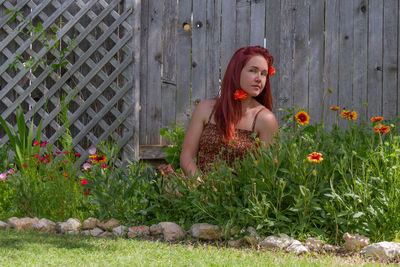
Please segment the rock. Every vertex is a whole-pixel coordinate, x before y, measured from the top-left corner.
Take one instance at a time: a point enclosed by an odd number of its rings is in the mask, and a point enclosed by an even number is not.
[[[120,222],[117,220],[113,218],[111,218],[111,219],[104,223],[105,222],[101,222],[97,224],[97,226],[105,231],[112,231],[113,228],[120,226]]]
[[[230,234],[230,236],[234,236],[238,234],[239,234],[241,229],[237,226],[235,226],[231,228],[229,232]]]
[[[204,240],[217,240],[223,236],[223,235],[219,226],[213,225],[206,223],[198,223],[193,225],[192,225],[189,231],[189,232],[193,237],[198,238]]]
[[[7,230],[8,224],[2,221],[0,221],[0,230],[5,230],[6,228]]]
[[[306,240],[305,247],[312,251],[316,251],[317,252],[321,250],[323,246],[322,241],[321,241],[317,238],[309,238]]]
[[[338,247],[336,246],[331,245],[327,244],[325,244],[324,246],[323,244],[322,250],[326,253],[335,253],[338,249]]]
[[[255,247],[256,246],[260,243],[260,240],[258,239],[254,236],[250,235],[247,235],[243,237],[244,241],[251,246]]]
[[[250,236],[253,236],[257,238],[257,239],[261,239],[260,238],[255,228],[250,226],[251,227],[247,227],[247,229],[246,229]]]
[[[39,220],[39,221],[34,224],[32,228],[40,232],[45,233],[50,233],[55,232],[55,229],[56,223],[53,222],[53,221],[43,218]]]
[[[83,230],[82,232],[81,230],[81,235],[90,236],[90,230]]]
[[[369,245],[370,239],[362,235],[356,234],[352,234],[346,233],[343,236],[344,241],[345,239],[345,248],[349,251],[357,251],[368,245]]]
[[[57,222],[55,227],[57,232],[57,233],[68,234],[74,234],[79,233],[79,232],[81,225],[80,221],[77,219],[71,218],[64,222]]]
[[[27,218],[29,217],[22,218],[20,219],[16,217],[12,217],[7,220],[8,227],[13,228],[18,230],[22,230],[32,229],[34,224],[38,222],[38,218]]]
[[[266,238],[261,242],[261,246],[264,248],[271,249],[285,249],[289,246],[290,246],[293,240],[293,239],[288,236],[285,234],[281,234],[278,236],[269,236]]]
[[[228,242],[228,246],[235,248],[239,248],[243,245],[244,241],[243,239],[238,239],[236,240],[229,240]]]
[[[157,224],[153,224],[155,225],[150,226],[149,230],[151,235],[154,236],[161,235],[163,230],[162,229],[161,225]]]
[[[83,221],[82,228],[84,230],[91,230],[97,227],[97,225],[101,222],[98,219],[90,217],[90,218],[87,219]]]
[[[78,230],[70,230],[65,233],[67,235],[77,235],[81,232]]]
[[[296,253],[294,254],[298,255],[305,253],[308,253],[308,249],[304,246],[303,246],[301,242],[297,240],[293,240],[289,246],[286,249],[287,252]]]
[[[387,260],[399,258],[400,254],[400,244],[395,242],[391,242],[383,241],[384,242],[374,243],[365,247],[361,250],[360,254],[367,256],[371,256],[376,258],[378,259]]]
[[[103,234],[104,231],[102,229],[95,227],[97,228],[93,228],[95,229],[90,230],[90,235],[94,237],[98,237],[102,234]]]
[[[121,225],[119,226],[118,226],[112,229],[112,232],[114,236],[119,237],[125,238],[127,234],[128,230],[128,227]]]
[[[129,238],[133,238],[139,236],[149,236],[150,234],[150,227],[149,227],[145,225],[140,225],[142,226],[134,226],[129,228],[128,230],[127,237]],[[161,231],[161,226],[160,229]]]
[[[178,225],[174,223],[170,222],[162,222],[158,224],[161,226],[163,236],[165,241],[174,241],[182,239],[185,237],[185,231]]]
[[[114,235],[112,233],[108,231],[104,231],[104,232],[98,235],[97,237],[106,238],[111,237]]]

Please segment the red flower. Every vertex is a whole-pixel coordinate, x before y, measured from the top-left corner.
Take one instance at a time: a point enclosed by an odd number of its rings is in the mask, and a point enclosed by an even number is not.
[[[303,111],[301,111],[299,112],[295,115],[296,122],[297,121],[300,125],[309,124],[310,117],[307,112]]]
[[[59,155],[62,153],[58,151],[57,152],[56,150],[56,154]]]
[[[50,154],[46,154],[48,155],[44,155],[44,158],[46,158],[50,157]]]
[[[85,179],[84,178],[81,182],[81,186],[89,184],[88,183],[86,179]]]
[[[234,96],[234,100],[242,100],[246,98],[247,98],[247,94],[244,90],[240,89],[239,89],[235,91]]]
[[[28,167],[28,165],[27,164],[23,164],[23,167]]]
[[[105,164],[100,165],[103,167],[101,168],[105,168],[103,169],[107,168],[107,165]]]
[[[88,161],[87,163],[92,164],[93,162],[92,161]]]
[[[319,162],[323,161],[322,154],[317,152],[312,152],[314,153],[309,154],[308,158],[307,158],[309,162],[314,163],[321,163]]]
[[[70,161],[65,160],[64,163],[68,163]]]
[[[385,126],[381,124],[378,124],[378,126],[374,126],[374,131],[378,133],[382,133],[385,134],[389,132],[390,131],[390,127],[389,126]]]
[[[371,120],[373,122],[378,122],[383,120],[383,117],[372,117]]]
[[[53,175],[49,175],[49,178],[53,179],[54,176]]]
[[[42,162],[46,159],[42,157],[42,158],[37,159],[41,162]]]
[[[35,142],[34,141],[33,146],[36,146],[40,144],[39,142]]]
[[[65,151],[64,154],[69,154],[69,152],[67,151]]]
[[[77,153],[74,154],[77,156],[81,156],[81,154],[77,152]]]
[[[31,155],[31,157],[39,158],[39,155],[38,154],[35,154]]]
[[[46,144],[49,142],[47,141],[43,141],[41,145],[41,147],[46,147]]]
[[[49,163],[50,161],[50,159],[46,159],[45,162],[45,163]]]
[[[68,174],[67,173],[63,173],[63,175],[66,179],[68,176]]]
[[[89,194],[89,191],[87,190],[82,193],[86,194]]]
[[[94,161],[94,162],[98,163],[102,163],[106,162],[107,158],[103,156],[95,155],[90,155],[89,157],[93,159]]]
[[[270,66],[268,72],[269,75],[271,76],[275,75],[276,71],[274,67],[272,66]]]
[[[331,106],[330,109],[334,111],[336,111],[340,109],[340,107],[336,106]]]

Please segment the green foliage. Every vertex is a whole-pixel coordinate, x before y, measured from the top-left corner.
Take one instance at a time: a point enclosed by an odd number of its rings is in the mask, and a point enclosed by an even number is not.
[[[34,129],[33,120],[31,122],[30,126],[28,131],[25,122],[25,118],[21,107],[20,105],[16,113],[18,133],[12,127],[8,127],[7,122],[0,116],[0,123],[7,134],[9,138],[9,142],[11,147],[15,153],[15,161],[19,169],[22,170],[22,165],[28,163],[32,154],[37,154],[39,147],[33,147],[33,133]],[[41,130],[43,119],[39,122],[36,132],[35,142],[40,142],[40,138]]]
[[[172,123],[169,128],[164,128],[160,130],[160,135],[169,140],[172,144],[164,148],[162,151],[167,153],[165,160],[173,166],[176,171],[180,168],[180,154],[182,150],[182,147],[185,131],[182,124],[178,123]]]
[[[117,153],[109,146],[105,155],[105,162],[96,162],[95,158],[98,154],[92,157],[93,161],[81,177],[83,187],[87,194],[87,202],[91,208],[92,212],[92,216],[102,219],[116,218],[122,222],[134,224],[149,223],[159,217],[162,209],[159,209],[160,203],[160,197],[162,193],[162,179],[151,167],[138,161],[134,162],[127,162],[123,167],[113,168],[112,160]]]

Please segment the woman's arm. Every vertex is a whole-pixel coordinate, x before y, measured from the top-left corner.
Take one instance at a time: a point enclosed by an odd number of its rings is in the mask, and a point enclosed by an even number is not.
[[[257,132],[260,139],[260,141],[264,142],[267,147],[271,142],[275,140],[271,140],[279,134],[279,129],[277,121],[275,115],[270,111],[266,109],[261,111],[257,119],[255,127],[255,131]]]
[[[183,143],[182,150],[180,157],[180,166],[184,173],[192,178],[196,174],[197,170],[197,167],[194,160],[198,152],[199,147],[199,143],[200,137],[204,127],[204,125],[208,118],[211,113],[213,105],[216,102],[212,100],[202,100],[196,107],[192,116],[188,127],[186,131]]]

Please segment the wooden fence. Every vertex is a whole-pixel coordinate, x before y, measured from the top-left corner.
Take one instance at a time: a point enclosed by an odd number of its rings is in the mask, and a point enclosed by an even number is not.
[[[245,45],[261,45],[267,47],[274,57],[277,74],[271,78],[275,114],[280,120],[282,113],[277,108],[294,106],[309,109],[312,122],[320,121],[322,116],[328,125],[334,121],[335,115],[328,107],[333,105],[356,110],[363,121],[379,114],[389,119],[399,114],[399,43],[400,8],[398,0],[172,0],[119,0],[69,0],[0,0],[0,114],[11,123],[15,123],[14,111],[20,103],[24,109],[28,119],[33,118],[37,124],[41,117],[45,119],[44,136],[54,143],[59,136],[62,126],[56,115],[60,112],[59,99],[62,93],[68,94],[70,125],[77,151],[83,153],[89,147],[111,136],[124,148],[125,157],[157,158],[163,155],[158,151],[167,142],[159,136],[159,130],[177,120],[185,124],[198,101],[216,96],[227,64],[234,51]],[[8,67],[18,53],[26,60],[32,57],[58,58],[62,49],[73,39],[76,43],[65,68],[48,73],[49,66],[40,65],[36,71],[29,71],[21,63],[15,71]],[[58,28],[55,40],[60,40],[59,52],[49,52],[42,46],[23,35],[18,29],[28,28],[30,18],[35,23],[42,22],[45,29]],[[13,23],[7,23],[12,15],[5,12],[11,9],[21,10]],[[335,92],[326,96],[324,109],[322,103],[328,87]],[[1,132],[2,144],[8,138]]]

